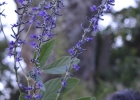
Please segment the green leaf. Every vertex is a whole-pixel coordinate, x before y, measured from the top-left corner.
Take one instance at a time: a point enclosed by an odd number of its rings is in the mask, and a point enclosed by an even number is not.
[[[19,97],[19,100],[26,100],[25,97],[26,94],[25,93],[21,93]]]
[[[49,65],[48,64],[45,68],[44,66],[43,72],[50,74],[64,74],[66,72],[66,68],[69,64],[71,60],[71,57],[69,56],[65,56],[63,57],[58,59]],[[74,57],[73,64],[77,64],[81,61],[79,59],[75,58]]]
[[[53,49],[55,41],[55,39],[54,39],[52,40],[51,40],[47,42],[43,45],[42,46],[41,53],[39,59],[40,63],[40,67],[43,67],[45,64],[47,60]]]
[[[92,97],[81,97],[83,98],[74,99],[77,100],[96,100],[96,98]]]
[[[45,83],[46,91],[45,92],[41,90],[40,93],[41,95],[42,93],[42,100],[55,100],[57,96],[57,92],[61,87],[61,81],[60,80],[62,79],[58,78],[54,78],[56,79],[53,79]],[[73,88],[79,83],[79,79],[75,78],[69,78],[67,82],[67,85],[64,89],[64,91],[62,91],[61,96],[65,94],[71,90]]]

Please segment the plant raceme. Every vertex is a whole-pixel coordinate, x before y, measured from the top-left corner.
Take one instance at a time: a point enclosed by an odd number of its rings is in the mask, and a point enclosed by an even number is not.
[[[81,24],[81,28],[83,29],[83,33],[82,37],[75,46],[69,49],[68,51],[70,55],[71,56],[66,56],[62,57],[48,65],[47,66],[45,65],[51,52],[53,49],[55,43],[55,39],[52,38],[57,34],[52,33],[52,30],[56,28],[57,24],[56,21],[58,16],[61,16],[61,11],[64,7],[63,1],[61,0],[52,0],[51,2],[47,2],[43,0],[35,7],[31,7],[33,6],[33,0],[17,0],[21,7],[17,9],[19,10],[15,10],[19,17],[18,22],[15,24],[11,25],[11,28],[14,34],[10,36],[15,40],[9,42],[9,57],[13,56],[14,58],[14,67],[16,78],[20,93],[19,100],[58,100],[60,96],[62,96],[66,93],[70,91],[74,86],[78,84],[79,80],[80,79],[74,78],[72,78],[72,75],[71,70],[74,69],[78,71],[80,67],[79,68],[78,64],[80,61],[77,57],[87,50],[81,46],[87,42],[92,41],[92,37],[87,37],[86,34],[91,32],[92,31],[97,31],[98,29],[98,24],[99,20],[105,20],[101,17],[104,15],[104,12],[110,11],[112,6],[114,5],[115,0],[103,0],[101,4],[98,6],[93,5],[89,8],[93,12],[97,12],[97,14],[90,16],[92,17],[87,17],[88,22],[89,20],[89,25],[87,28],[83,27],[83,24]],[[23,26],[27,25],[25,24],[29,25],[29,27],[27,33],[27,37],[30,29],[34,23],[37,29],[39,29],[41,33],[39,34],[35,33],[30,35],[30,39],[33,41],[29,44],[34,48],[35,51],[34,56],[31,60],[31,62],[34,66],[32,70],[28,72],[28,76],[24,71],[24,69],[20,66],[23,72],[29,86],[25,86],[19,82],[18,76],[18,72],[17,72],[19,68],[16,63],[18,63],[21,65],[20,62],[22,59],[21,55],[22,51],[22,46],[26,44],[26,37],[23,41],[20,37],[20,35],[25,29]],[[45,83],[43,83],[41,76],[42,73],[55,74],[65,74],[63,78],[57,78],[50,80]],[[93,100],[96,98],[90,97],[82,97],[74,100]],[[29,17],[31,19],[25,21],[24,18],[25,15]],[[1,12],[0,10],[0,16],[5,17],[3,13],[3,9]],[[0,4],[0,6],[7,4],[4,2]],[[30,79],[34,81],[32,85],[30,82]],[[18,32],[15,32],[14,28],[17,28]],[[21,90],[25,90],[25,93],[22,93]],[[3,31],[2,24],[1,25],[1,31]],[[21,51],[18,50],[18,48],[21,48]]]

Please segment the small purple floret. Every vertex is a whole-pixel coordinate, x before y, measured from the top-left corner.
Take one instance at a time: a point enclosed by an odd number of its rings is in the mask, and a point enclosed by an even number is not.
[[[74,50],[73,49],[69,49],[68,51],[72,57],[73,54],[74,56]]]
[[[30,45],[34,48],[38,47],[36,46],[38,45],[34,42],[31,42]]]
[[[88,41],[92,41],[94,39],[92,38],[86,38],[87,43]]]
[[[25,96],[26,99],[31,99],[31,96],[27,94]]]
[[[94,4],[91,8],[90,6],[91,11],[96,11],[97,9],[97,8]]]
[[[63,87],[64,85],[64,88],[67,84],[66,81],[62,81],[61,83]]]
[[[97,25],[93,25],[94,32],[95,31],[97,31],[98,30],[98,26]]]
[[[45,17],[47,14],[45,10],[41,11],[37,14],[40,16]]]
[[[81,68],[77,65],[73,65],[73,69],[74,67],[76,71],[77,71]]]
[[[110,8],[112,8],[108,5],[107,4],[106,9],[107,12],[111,10]]]
[[[37,39],[38,38],[36,34],[32,34],[31,33],[30,38]]]
[[[42,86],[40,82],[36,82],[38,83],[36,84],[38,88],[41,88]]]

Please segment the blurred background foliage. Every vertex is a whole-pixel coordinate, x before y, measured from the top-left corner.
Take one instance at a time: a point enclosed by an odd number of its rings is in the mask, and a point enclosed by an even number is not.
[[[112,92],[129,88],[136,90],[140,90],[140,8],[140,0],[134,0],[137,4],[136,8],[131,7],[123,9],[120,11],[111,11],[111,17],[113,20],[112,24],[103,30],[99,30],[99,32],[95,33],[88,34],[89,37],[93,37],[93,41],[83,46],[88,50],[84,54],[79,57],[81,60],[80,65],[81,69],[77,72],[73,72],[74,76],[79,78],[82,80],[76,88],[59,100],[72,100],[79,97],[84,96],[93,96],[97,98],[97,100],[105,100]],[[87,0],[89,1],[81,0],[64,0],[65,7],[61,13],[64,16],[58,17],[58,26],[53,32],[58,34],[56,37],[57,41],[53,52],[48,63],[52,62],[53,60],[65,55],[69,55],[67,50],[76,44],[81,37],[83,31],[80,27],[81,22],[86,26],[88,25],[88,21],[85,18],[92,15],[91,11],[89,10],[89,6],[92,6],[92,4],[99,5],[101,0]],[[0,40],[0,67],[1,71],[0,78],[0,84],[4,84],[4,89],[0,90],[0,94],[1,100],[18,100],[19,94],[16,87],[13,82],[15,79],[11,76],[14,74],[13,70],[10,65],[4,62],[3,60],[6,56],[7,45],[5,40]],[[33,54],[29,54],[33,51],[28,44],[23,51],[23,58],[26,64],[26,71],[30,70],[33,66],[31,65],[30,60]],[[59,77],[54,75],[44,75],[44,82],[52,78]],[[33,33],[37,30],[33,27],[30,33]],[[121,41],[121,45],[117,46],[117,41]],[[37,5],[37,0],[34,3],[34,5]],[[20,78],[23,79],[23,75],[20,75]],[[113,24],[116,28],[111,28]],[[7,73],[10,73],[10,77],[7,75]],[[23,80],[21,80],[25,84],[27,83]],[[18,7],[18,3],[15,1]],[[30,40],[26,41],[30,43]],[[24,26],[27,27],[29,26]],[[28,47],[28,52],[27,50]]]

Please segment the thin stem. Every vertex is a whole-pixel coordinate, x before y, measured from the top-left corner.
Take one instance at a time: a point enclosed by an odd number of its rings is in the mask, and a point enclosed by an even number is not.
[[[0,25],[1,31],[3,34],[6,40],[6,41],[8,45],[8,40],[3,29],[2,21],[1,20],[1,15],[0,17]]]
[[[26,79],[27,81],[27,77],[23,68],[22,67],[20,62],[18,62],[22,71],[24,76]]]
[[[18,68],[16,66],[16,55],[14,55],[14,68],[16,77],[16,81],[19,88],[19,92],[21,93],[20,87],[18,81],[18,71],[17,73]],[[15,50],[13,51],[16,51],[16,47],[14,48]]]
[[[27,84],[29,87],[30,83],[30,77],[27,77]],[[30,91],[28,91],[29,96],[30,95]]]
[[[27,33],[24,40],[26,40],[30,30],[32,26],[32,25],[31,23],[28,29]],[[23,50],[23,43],[21,47],[21,53]]]

